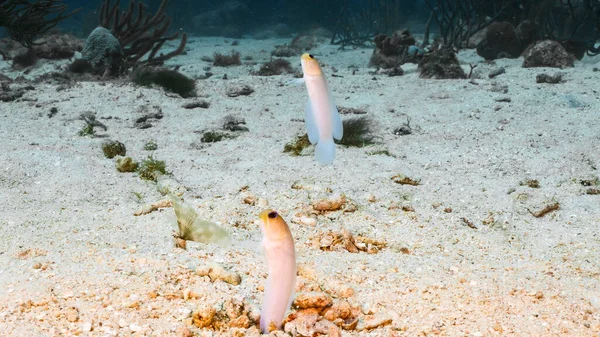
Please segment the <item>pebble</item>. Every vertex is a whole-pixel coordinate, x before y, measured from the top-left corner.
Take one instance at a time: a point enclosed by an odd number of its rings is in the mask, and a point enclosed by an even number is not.
[[[297,222],[301,224],[313,227],[317,225],[317,223],[316,219],[306,216],[303,215],[297,219]]]
[[[370,330],[378,328],[392,323],[392,318],[386,315],[379,315],[377,316],[370,316],[366,317],[363,323],[362,329],[360,330]]]
[[[209,276],[211,282],[215,282],[217,280],[221,280],[227,283],[234,285],[239,285],[241,282],[241,276],[234,272],[227,270],[219,264],[214,263],[210,263],[206,265],[199,266],[196,271],[198,275],[203,276]]]
[[[329,199],[323,199],[313,203],[313,209],[320,212],[326,212],[339,210],[342,206],[346,204],[347,200],[345,195],[341,194],[341,195],[333,197]]]
[[[338,290],[338,295],[343,298],[347,298],[352,297],[355,293],[354,289],[350,286],[346,285],[342,285]]]
[[[182,327],[177,328],[176,332],[176,336],[179,337],[191,337],[193,336],[191,331],[190,330],[190,329],[185,326],[180,326]]]
[[[262,208],[265,209],[263,208],[268,208],[269,205],[267,200],[263,198],[259,198],[258,201],[258,207]]]
[[[302,309],[314,308],[317,309],[323,309],[332,305],[333,301],[331,297],[325,293],[319,292],[310,292],[306,293],[301,293],[294,299],[293,304],[295,308]]]
[[[90,332],[92,329],[92,323],[88,321],[87,321],[82,324],[82,328],[81,328],[83,332]]]
[[[137,332],[142,330],[142,327],[134,323],[133,323],[129,325],[129,329],[133,332]]]

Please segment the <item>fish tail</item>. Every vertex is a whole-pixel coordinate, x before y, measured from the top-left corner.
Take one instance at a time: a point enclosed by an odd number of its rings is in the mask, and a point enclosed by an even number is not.
[[[325,165],[333,163],[335,156],[335,145],[332,138],[330,137],[325,139],[321,138],[318,142],[315,149],[315,158],[318,163]]]

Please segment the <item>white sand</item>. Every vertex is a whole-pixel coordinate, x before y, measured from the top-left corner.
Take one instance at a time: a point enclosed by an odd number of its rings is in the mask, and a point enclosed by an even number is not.
[[[59,92],[56,84],[39,83],[19,101],[0,104],[0,336],[178,336],[186,325],[196,336],[257,335],[258,329],[222,331],[201,330],[189,325],[190,314],[200,303],[218,308],[229,298],[246,299],[254,312],[259,311],[267,269],[258,246],[261,236],[256,220],[263,207],[244,204],[243,199],[248,193],[266,201],[286,218],[295,237],[298,261],[305,276],[299,277],[299,292],[318,288],[336,298],[349,286],[356,291],[347,301],[362,309],[361,323],[369,313],[392,319],[392,324],[369,331],[344,331],[343,336],[600,336],[600,195],[587,195],[579,180],[599,177],[600,157],[599,72],[591,72],[596,59],[587,59],[564,71],[565,84],[535,84],[537,73],[555,73],[555,69],[521,69],[522,59],[497,61],[495,65],[485,64],[470,50],[459,54],[467,72],[469,62],[478,63],[476,85],[466,80],[421,80],[415,65],[405,65],[402,78],[368,75],[370,50],[340,51],[326,44],[313,51],[325,67],[338,106],[364,107],[375,122],[378,144],[361,148],[339,147],[334,166],[320,167],[311,155],[292,157],[282,151],[285,144],[304,132],[303,117],[306,94],[304,87],[282,86],[291,76],[257,77],[249,74],[255,65],[211,69],[215,76],[198,82],[198,93],[211,103],[210,109],[185,110],[180,106],[188,101],[159,90],[112,83],[83,82]],[[137,174],[116,172],[114,161],[104,157],[99,145],[105,138],[78,137],[83,121],[67,121],[92,110],[109,129],[97,133],[125,143],[128,155],[139,161],[151,153],[142,150],[146,140],[155,139],[159,147],[152,156],[165,161],[174,178],[188,188],[184,199],[198,208],[200,217],[223,224],[239,244],[226,248],[188,242],[188,251],[174,248],[171,235],[174,216],[171,208],[136,217],[132,214],[143,206],[133,192],[142,194],[146,204],[162,199],[154,184],[138,178]],[[199,57],[235,49],[259,62],[267,61],[272,47],[287,40],[243,40],[234,48],[220,38],[192,38],[189,54],[169,61],[182,66],[182,73],[198,77],[209,64]],[[320,251],[309,243],[319,231],[343,229],[375,239],[387,240],[388,246],[376,254]],[[218,129],[228,113],[245,118],[249,131],[236,138],[194,149],[204,129]],[[315,216],[307,212],[312,202],[342,192],[359,207],[355,212],[336,212]],[[195,275],[195,267],[214,261],[243,276],[239,287]],[[139,130],[132,127],[141,105],[160,105],[165,116],[151,129]],[[226,97],[227,87],[246,83],[256,91],[248,97]],[[405,122],[409,115],[415,134],[395,137],[391,131]],[[398,172],[421,181],[419,186],[399,185],[390,180]],[[537,219],[529,213],[557,201],[561,208]],[[291,221],[299,213],[317,218],[315,228]],[[488,80],[487,73],[500,65],[507,73]],[[527,179],[539,179],[540,189],[519,185]],[[0,72],[18,76],[6,61],[1,61]],[[368,154],[377,150],[387,150],[395,157]],[[411,205],[415,212],[406,212],[393,205]],[[199,297],[184,299],[182,294],[190,289]],[[52,106],[60,111],[52,119],[46,116]],[[469,219],[478,229],[469,228],[461,218]],[[330,76],[334,66],[342,77]],[[359,66],[354,76],[349,65]],[[304,189],[290,188],[295,181]],[[48,71],[55,64],[40,65]],[[496,92],[505,85],[508,93]],[[495,101],[509,96],[510,102]],[[298,68],[300,58],[291,60]]]

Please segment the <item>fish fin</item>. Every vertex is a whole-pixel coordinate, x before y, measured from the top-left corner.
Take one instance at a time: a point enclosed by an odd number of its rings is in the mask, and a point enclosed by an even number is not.
[[[305,123],[309,140],[311,144],[316,144],[319,140],[319,134],[315,119],[315,116],[312,107],[310,99],[307,102],[305,110]]]
[[[315,150],[315,158],[318,163],[325,165],[333,163],[335,156],[335,145],[332,138],[325,139],[321,138],[317,144]]]
[[[335,104],[333,100],[333,96],[331,91],[328,87],[328,92],[330,100],[330,111],[332,118],[332,134],[333,138],[337,140],[341,140],[343,136],[343,126],[342,122],[341,117]]]
[[[179,230],[178,234],[181,239],[206,243],[227,244],[230,240],[228,232],[220,226],[212,222],[199,219],[197,213],[194,208],[171,193],[168,195],[172,202],[173,208],[175,212]]]
[[[305,80],[304,78],[297,78],[292,80],[291,80],[285,83],[285,85],[293,85],[298,86],[304,84]]]
[[[197,219],[197,213],[180,199],[172,193],[169,193],[168,196],[171,201],[175,214],[178,226],[178,234],[182,239],[188,234],[188,230],[192,227],[193,222]]]

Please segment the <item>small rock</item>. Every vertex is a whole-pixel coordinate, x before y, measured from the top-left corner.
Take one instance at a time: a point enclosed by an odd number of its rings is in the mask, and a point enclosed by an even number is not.
[[[347,301],[338,301],[328,308],[323,312],[323,317],[333,322],[337,319],[342,319],[344,320],[352,316],[352,309],[350,305]]]
[[[246,85],[241,85],[239,86],[231,87],[226,91],[226,95],[230,97],[247,96],[254,92],[254,91],[250,86]]]
[[[301,293],[294,299],[293,304],[294,307],[300,309],[305,309],[312,308],[320,310],[324,309],[332,305],[333,301],[331,297],[325,293],[317,292],[310,292],[308,293]]]
[[[379,69],[377,72],[378,75],[386,75],[390,77],[400,76],[404,75],[404,71],[403,70],[400,66],[396,66],[396,67],[388,69]]]
[[[231,328],[241,328],[245,329],[250,327],[253,323],[249,316],[246,302],[238,298],[232,298],[225,301],[223,305],[225,312],[230,321],[228,325],[230,329]]]
[[[397,128],[392,131],[393,134],[399,136],[403,136],[412,134],[412,130],[410,126],[405,124]]]
[[[352,297],[355,293],[354,289],[350,286],[344,285],[340,287],[337,292],[339,296],[343,298],[347,298]]]
[[[392,318],[386,315],[375,315],[373,316],[367,316],[364,321],[361,330],[371,330],[388,325],[392,323]]]
[[[135,112],[143,115],[134,121],[134,127],[140,129],[145,129],[149,128],[153,126],[152,122],[162,119],[164,115],[160,106],[143,105],[137,108]]]
[[[574,67],[574,57],[570,54],[567,51],[559,42],[551,40],[545,40],[536,43],[536,44],[529,48],[523,53],[524,59],[522,66],[525,68],[532,67],[554,67],[559,68]]]
[[[339,114],[345,115],[348,114],[356,114],[358,115],[367,114],[367,111],[363,108],[359,108],[347,107],[337,106],[337,107]]]
[[[180,326],[176,331],[176,336],[179,337],[192,337],[193,335],[189,328],[186,326]]]
[[[312,310],[301,310],[290,315],[287,322],[284,326],[284,331],[294,336],[320,336],[341,337],[341,333],[339,328],[336,325],[329,321],[324,319],[320,319],[317,313]]]
[[[194,325],[199,328],[207,328],[211,326],[216,313],[216,309],[205,304],[200,304],[192,314],[192,320]]]
[[[347,201],[347,200],[344,194],[340,194],[342,195],[338,196],[328,199],[323,199],[313,203],[313,206],[314,210],[321,212],[334,211],[336,211],[340,209]]]
[[[317,222],[316,219],[313,218],[305,215],[303,215],[299,217],[295,219],[294,218],[294,222],[304,225],[313,227],[316,226]]]
[[[198,275],[203,276],[207,276],[210,278],[211,282],[215,282],[217,280],[221,280],[227,283],[234,285],[239,285],[241,282],[241,276],[238,274],[227,270],[223,267],[215,263],[208,264],[198,267],[196,271]]]
[[[232,115],[228,115],[224,117],[223,124],[223,129],[227,131],[237,132],[240,131],[245,132],[250,130],[245,126],[246,122],[243,118],[236,116]]]
[[[210,103],[207,101],[201,100],[199,101],[194,101],[183,104],[182,107],[186,109],[191,109],[200,108],[207,109],[210,107]]]
[[[558,72],[551,76],[547,74],[542,73],[537,75],[536,78],[536,83],[540,83],[557,84],[561,82],[562,80],[562,73]]]
[[[351,232],[345,229],[342,232],[342,242],[347,251],[351,252],[352,253],[358,253],[360,249],[357,246],[354,238]]]
[[[74,307],[69,307],[71,308],[68,308],[65,316],[66,316],[67,321],[72,322],[77,322],[79,319],[79,314],[78,310]]]
[[[269,203],[268,202],[267,200],[263,198],[259,198],[258,201],[258,207],[262,208],[265,209],[263,208],[268,208]]]
[[[254,206],[257,202],[257,200],[256,196],[252,195],[248,195],[243,198],[243,202],[248,205]]]
[[[88,321],[83,323],[81,328],[82,330],[82,332],[90,332],[92,329],[92,323]]]
[[[50,111],[47,115],[48,118],[51,118],[55,116],[58,112],[58,108],[54,107],[51,107]]]
[[[105,157],[111,159],[118,155],[121,156],[125,156],[126,154],[126,148],[124,144],[118,141],[112,140],[107,140],[102,143],[101,147]]]
[[[490,79],[505,73],[505,69],[504,67],[500,67],[500,68],[495,69],[491,71],[488,75],[488,76]]]

